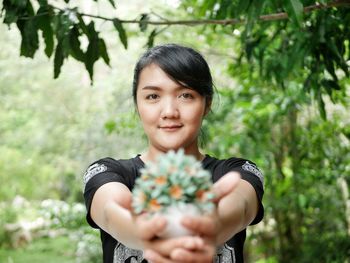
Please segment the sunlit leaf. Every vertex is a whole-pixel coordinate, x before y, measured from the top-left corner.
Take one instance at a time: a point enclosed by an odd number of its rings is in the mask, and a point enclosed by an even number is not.
[[[85,61],[85,55],[81,48],[81,44],[79,38],[79,31],[76,25],[75,25],[69,33],[69,44],[70,54],[77,60],[83,62]]]
[[[108,0],[113,7],[116,8],[115,1],[113,0]]]
[[[110,60],[108,54],[106,45],[104,40],[102,39],[100,39],[99,42],[99,52],[101,56],[107,65],[111,65],[109,64]]]
[[[302,22],[303,12],[303,5],[301,1],[299,0],[289,0],[290,8],[288,8],[287,13],[288,11],[288,15],[290,15],[293,20],[300,26]]]
[[[122,24],[119,19],[117,19],[117,18],[113,20],[113,24],[116,29],[118,32],[120,40],[122,43],[125,49],[127,49],[128,45],[127,40],[127,36]]]
[[[147,30],[147,26],[148,26],[147,22],[149,21],[149,17],[148,14],[144,13],[145,14],[141,14],[141,17],[139,21],[140,21],[139,25],[141,32],[143,32]]]
[[[93,68],[94,64],[99,58],[99,39],[98,34],[95,30],[94,24],[95,23],[91,22],[88,27],[89,35],[89,42],[85,56],[85,66],[87,70],[89,73],[91,81],[93,80]]]
[[[59,75],[61,71],[61,68],[63,64],[64,58],[64,54],[62,44],[63,43],[59,42],[56,47],[54,59],[54,78],[57,78]]]
[[[85,23],[81,15],[79,14],[77,14],[77,19],[78,17],[79,24],[78,24],[80,29],[81,29],[84,34],[88,36],[88,28]]]
[[[33,58],[36,51],[39,47],[39,43],[37,29],[34,19],[31,19],[27,20],[18,20],[17,23],[18,29],[20,30],[22,38],[20,51],[20,55]]]
[[[112,121],[107,121],[104,125],[104,127],[107,131],[109,134],[113,132],[116,128],[116,122],[111,120]]]
[[[325,106],[324,100],[323,100],[321,91],[318,91],[318,93],[319,93],[317,98],[318,100],[319,111],[322,118],[322,119],[326,120],[327,118]]]
[[[154,40],[157,34],[157,30],[155,29],[153,30],[152,31],[148,37],[148,40],[146,45],[149,49],[150,48],[154,46]]]
[[[9,25],[12,23],[17,22],[18,16],[21,13],[25,12],[25,6],[21,8],[20,7],[13,4],[11,0],[3,0],[3,6],[1,12],[1,16],[5,11],[5,15],[3,21],[4,23]]]
[[[52,54],[54,49],[54,38],[53,31],[51,23],[51,18],[50,14],[52,13],[52,8],[49,6],[43,6],[39,8],[37,12],[37,16],[36,20],[38,28],[42,31],[42,33],[45,43],[45,54],[50,58]]]

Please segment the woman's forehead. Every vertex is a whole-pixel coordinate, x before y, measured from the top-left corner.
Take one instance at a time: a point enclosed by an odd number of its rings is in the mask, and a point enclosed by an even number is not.
[[[142,69],[140,73],[138,87],[138,89],[150,89],[161,88],[169,86],[179,89],[187,88],[187,86],[171,77],[161,68],[157,65],[153,63],[149,65]]]

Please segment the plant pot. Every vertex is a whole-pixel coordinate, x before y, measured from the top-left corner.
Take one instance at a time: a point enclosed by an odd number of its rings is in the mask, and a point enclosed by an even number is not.
[[[162,238],[171,238],[189,235],[194,235],[194,233],[182,225],[181,221],[184,216],[196,216],[200,215],[200,211],[199,210],[196,206],[192,204],[188,204],[180,203],[181,204],[174,205],[167,207],[164,211],[160,213],[167,221],[166,229],[159,234],[158,236]]]

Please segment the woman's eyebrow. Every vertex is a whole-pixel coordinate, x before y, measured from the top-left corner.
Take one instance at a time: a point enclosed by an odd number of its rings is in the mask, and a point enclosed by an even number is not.
[[[157,86],[146,86],[142,87],[142,90],[161,90],[161,88]]]
[[[148,85],[143,87],[140,89],[145,90],[152,90],[157,91],[162,90],[162,88],[158,86]],[[187,86],[180,85],[176,87],[175,90],[182,90],[186,89],[193,90],[193,89]]]

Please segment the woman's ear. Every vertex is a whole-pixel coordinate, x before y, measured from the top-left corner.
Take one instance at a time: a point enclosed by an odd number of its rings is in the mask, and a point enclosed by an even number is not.
[[[210,112],[212,103],[212,99],[206,99],[206,102],[204,116],[205,116]]]

